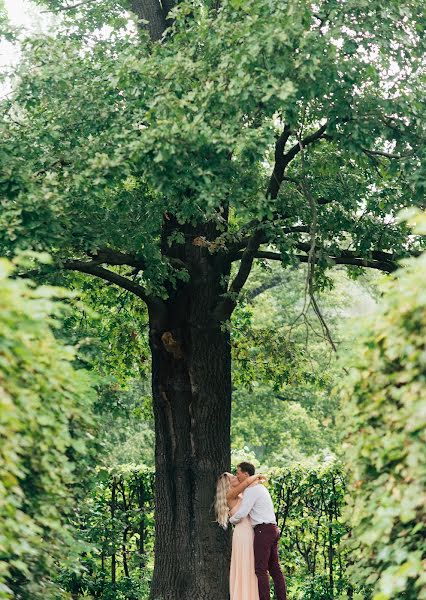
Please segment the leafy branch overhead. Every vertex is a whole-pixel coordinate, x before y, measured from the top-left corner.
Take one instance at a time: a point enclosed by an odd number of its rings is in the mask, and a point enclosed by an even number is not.
[[[58,264],[95,275],[147,299],[192,268],[179,253],[179,238],[168,246],[161,242],[163,223],[169,213],[176,219],[174,231],[182,230],[182,223],[214,222],[214,238],[226,236],[216,253],[218,261],[242,261],[235,277],[229,284],[228,296],[236,299],[256,258],[307,262],[310,220],[309,206],[300,191],[301,175],[300,149],[304,147],[308,181],[318,212],[315,260],[322,269],[337,263],[394,271],[397,260],[418,247],[416,239],[407,240],[405,227],[394,222],[397,210],[420,201],[423,177],[421,163],[423,131],[419,113],[420,85],[414,86],[421,58],[422,38],[409,19],[394,31],[395,40],[404,39],[404,53],[392,52],[392,67],[389,71],[389,47],[384,40],[397,7],[386,9],[379,28],[373,20],[373,7],[365,12],[350,4],[337,12],[325,1],[319,14],[303,3],[225,2],[218,11],[182,1],[173,12],[173,22],[169,17],[167,4],[133,2],[132,9],[145,22],[150,14],[166,20],[171,27],[167,43],[151,43],[143,29],[129,33],[124,28],[130,13],[118,19],[118,3],[43,2],[48,10],[65,12],[60,35],[27,44],[14,97],[3,104],[4,135],[11,150],[4,158],[9,176],[2,189],[15,200],[5,203],[1,218],[3,247],[26,245],[23,227],[34,230],[38,249],[56,248]],[[105,23],[115,22],[115,32],[108,38],[95,37],[101,12]],[[77,21],[85,36],[68,37],[67,26]],[[371,56],[372,43],[378,50]]]

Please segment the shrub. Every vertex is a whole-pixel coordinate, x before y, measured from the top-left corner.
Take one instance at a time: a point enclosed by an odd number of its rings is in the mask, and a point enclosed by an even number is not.
[[[351,543],[353,566],[351,570],[354,582],[368,585],[374,600],[401,598],[405,600],[420,600],[426,598],[425,552],[426,527],[426,450],[426,255],[424,254],[399,271],[396,278],[388,283],[382,307],[362,335],[357,348],[356,368],[345,391],[345,443],[351,482],[347,498],[349,515],[353,530]]]
[[[14,266],[8,261],[0,259],[0,558],[0,598],[19,598],[23,600],[33,600],[65,597],[63,592],[54,582],[58,561],[73,563],[81,549],[66,522],[73,507],[73,488],[77,463],[86,450],[86,442],[90,427],[90,404],[94,394],[86,372],[74,370],[73,364],[74,350],[59,344],[52,331],[65,304],[54,300],[61,291],[46,287],[36,287],[30,283],[10,277]]]

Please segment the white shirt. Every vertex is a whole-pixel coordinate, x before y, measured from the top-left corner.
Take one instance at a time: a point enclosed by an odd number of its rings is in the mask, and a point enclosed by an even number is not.
[[[268,490],[262,484],[258,484],[252,487],[247,487],[243,495],[243,499],[238,510],[230,519],[231,523],[236,524],[243,518],[249,515],[253,527],[259,524],[266,523],[271,523],[276,524],[276,521],[274,509],[271,497]]]

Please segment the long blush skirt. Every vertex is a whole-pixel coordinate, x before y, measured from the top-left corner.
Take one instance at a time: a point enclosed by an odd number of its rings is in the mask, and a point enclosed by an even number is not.
[[[245,517],[234,527],[232,542],[232,551],[230,571],[230,600],[259,600],[258,583],[257,577],[255,573],[254,552],[254,532],[249,517]]]

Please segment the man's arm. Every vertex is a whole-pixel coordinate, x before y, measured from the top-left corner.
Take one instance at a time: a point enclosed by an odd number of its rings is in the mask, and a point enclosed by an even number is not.
[[[256,500],[256,493],[254,492],[255,488],[247,488],[243,496],[243,499],[241,503],[240,507],[236,513],[229,519],[232,524],[236,524],[240,522],[240,520],[248,515],[253,507]]]

